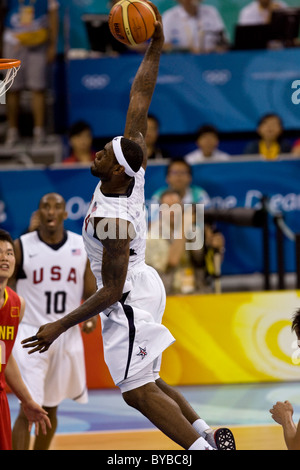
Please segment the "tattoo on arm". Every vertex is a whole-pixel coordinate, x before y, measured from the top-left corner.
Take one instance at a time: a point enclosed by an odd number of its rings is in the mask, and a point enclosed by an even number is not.
[[[121,297],[123,288],[126,278],[128,268],[129,256],[129,240],[113,240],[105,243],[105,247],[103,251],[102,270],[102,278],[104,287],[113,293],[119,292],[118,299],[122,298]]]
[[[83,304],[60,320],[62,326],[66,329],[86,320],[99,313],[121,299],[128,268],[129,256],[129,246],[131,239],[129,235],[129,225],[127,221],[116,219],[109,219],[114,222],[116,227],[115,236],[108,237],[103,235],[103,239],[100,239],[103,245],[102,274],[103,287],[85,301]],[[125,236],[124,227],[124,223],[127,228],[127,236]],[[96,232],[103,233],[103,231],[96,228]],[[105,219],[101,219],[97,222],[102,221]]]
[[[138,70],[132,85],[130,95],[130,101],[126,121],[124,136],[128,138],[136,138],[140,133],[145,136],[147,129],[147,115],[155,87],[159,68],[161,48],[154,40],[150,44],[142,62]]]

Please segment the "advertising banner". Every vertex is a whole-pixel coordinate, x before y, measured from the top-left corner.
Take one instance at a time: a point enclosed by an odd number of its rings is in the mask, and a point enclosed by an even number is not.
[[[295,333],[291,333],[291,318],[300,304],[300,291],[277,292],[269,293],[244,293],[175,297],[168,297],[163,324],[168,327],[176,340],[163,354],[161,377],[168,383],[174,385],[196,385],[290,381],[300,381],[300,354]],[[85,344],[88,388],[109,388],[115,386],[104,363],[100,323],[91,335],[82,335]]]
[[[300,77],[300,49],[295,48],[275,51],[265,50],[202,55],[180,54],[164,54],[161,58],[158,79],[150,110],[159,120],[161,125],[160,134],[192,134],[203,124],[210,123],[222,132],[235,132],[255,131],[259,120],[266,113],[275,112],[281,116],[285,129],[300,129],[300,111],[291,98],[296,96],[297,81]],[[70,60],[68,66],[69,116],[71,123],[83,119],[92,126],[95,137],[103,137],[122,134],[124,127],[131,84],[141,61],[141,55],[128,55],[117,58]]]
[[[240,293],[216,295],[191,296],[182,298],[168,297],[164,323],[176,338],[176,342],[164,352],[161,375],[169,384],[200,384],[258,382],[299,380],[300,375],[299,362],[299,354],[296,335],[291,332],[291,318],[300,304],[300,291],[288,291],[284,292],[260,293]]]
[[[228,209],[237,207],[260,208],[262,195],[270,198],[270,206],[273,212],[282,212],[288,225],[294,233],[300,233],[300,196],[299,187],[300,159],[272,162],[254,161],[201,164],[193,168],[193,182],[207,190],[210,197],[210,206],[222,209]],[[81,234],[83,221],[93,192],[98,180],[92,176],[88,168],[64,169],[51,169],[41,170],[0,171],[0,226],[10,232],[15,239],[27,229],[32,212],[37,209],[40,198],[47,192],[58,192],[65,198],[68,215],[65,227]],[[223,274],[232,274],[262,272],[263,266],[262,229],[223,224],[217,224],[217,229],[221,230],[225,237],[226,249],[222,270]],[[158,189],[165,186],[166,166],[147,166],[145,194],[148,207],[152,194]],[[285,237],[284,243],[285,259],[285,268],[287,272],[295,272],[295,243]],[[274,222],[270,219],[270,268],[274,273],[277,269]]]

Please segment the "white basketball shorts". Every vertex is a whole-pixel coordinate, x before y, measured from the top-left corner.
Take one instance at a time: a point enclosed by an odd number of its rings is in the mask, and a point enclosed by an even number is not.
[[[110,308],[101,313],[102,334],[105,360],[115,384],[119,386],[127,379],[137,374],[153,362],[153,373],[159,373],[162,352],[175,341],[168,329],[161,324],[166,302],[166,296],[163,284],[158,274],[152,267],[145,265],[138,269],[135,273],[130,275],[130,283],[132,287],[129,293],[124,293],[122,300],[116,303]]]
[[[63,400],[67,398],[75,400],[81,403],[86,403],[88,400],[86,384],[85,361],[84,356],[83,343],[80,330],[78,326],[71,328],[54,341],[49,350],[41,354],[39,353],[28,354],[28,350],[23,348],[20,342],[25,338],[36,335],[38,328],[24,323],[20,323],[18,332],[15,344],[12,353],[17,362],[23,379],[33,398],[40,406],[53,407],[58,406]]]

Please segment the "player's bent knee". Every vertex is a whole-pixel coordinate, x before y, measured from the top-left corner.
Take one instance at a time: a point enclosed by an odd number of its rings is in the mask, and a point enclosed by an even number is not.
[[[154,386],[156,389],[156,385],[152,382],[150,382],[134,389],[127,391],[122,394],[124,401],[130,406],[139,410],[143,408],[143,403],[148,401],[148,393],[152,393]]]
[[[130,407],[137,408],[136,403],[136,398],[134,393],[131,393],[134,391],[127,391],[129,392],[124,392],[122,395],[124,400],[126,404],[130,406]]]

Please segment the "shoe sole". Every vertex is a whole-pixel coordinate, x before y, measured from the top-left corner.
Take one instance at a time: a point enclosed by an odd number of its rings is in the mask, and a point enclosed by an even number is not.
[[[229,429],[225,428],[220,428],[215,431],[214,436],[216,444],[218,450],[236,450],[235,441],[234,437],[232,433]]]

